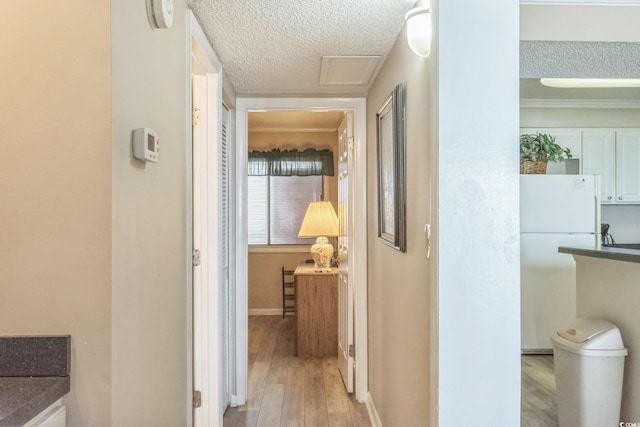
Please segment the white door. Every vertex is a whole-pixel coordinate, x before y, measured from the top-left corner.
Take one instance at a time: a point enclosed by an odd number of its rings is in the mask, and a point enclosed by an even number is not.
[[[196,427],[218,425],[222,422],[222,414],[229,403],[228,358],[229,315],[228,290],[229,239],[228,234],[228,151],[227,138],[228,122],[223,120],[225,109],[216,95],[221,90],[220,81],[217,75],[192,75],[194,116],[193,125],[193,236],[194,252],[193,275],[193,378],[194,394],[200,393],[199,403],[194,405],[193,421]]]
[[[350,275],[351,255],[349,244],[353,236],[353,228],[350,203],[352,199],[353,191],[349,178],[349,174],[353,167],[353,115],[348,111],[338,129],[338,213],[340,228],[338,239],[338,252],[340,260],[339,271],[339,322],[338,345],[338,364],[347,392],[352,393],[354,380],[353,323],[353,290],[352,279]]]

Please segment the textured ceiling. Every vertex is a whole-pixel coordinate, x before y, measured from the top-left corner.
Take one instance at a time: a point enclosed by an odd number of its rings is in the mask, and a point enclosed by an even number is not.
[[[640,74],[640,43],[620,42],[590,42],[568,41],[520,41],[520,76],[524,78],[556,77],[571,78],[638,78]]]
[[[186,0],[217,54],[238,95],[299,95],[303,96],[324,95],[365,95],[371,83],[364,85],[319,85],[322,56],[331,55],[359,56],[364,55],[379,55],[384,60],[394,43],[404,24],[404,15],[415,4],[414,0]]]
[[[540,77],[575,78],[640,78],[640,43],[620,42],[539,41],[520,41],[520,93],[522,99],[640,99],[640,88],[618,88],[564,89],[545,87],[538,82]]]

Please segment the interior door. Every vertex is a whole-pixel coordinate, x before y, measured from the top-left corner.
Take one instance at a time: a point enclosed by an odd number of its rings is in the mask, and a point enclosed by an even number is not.
[[[194,404],[193,420],[196,427],[221,424],[223,411],[230,403],[229,370],[229,213],[229,178],[228,161],[229,143],[229,113],[216,96],[216,88],[220,91],[220,82],[215,75],[192,75],[193,99],[193,231],[194,256],[193,269],[193,370]]]
[[[338,170],[338,213],[339,221],[338,254],[340,259],[339,272],[339,317],[338,350],[338,366],[347,391],[352,394],[354,381],[354,358],[353,333],[354,329],[353,318],[353,283],[350,275],[351,255],[349,244],[353,236],[353,228],[350,205],[353,195],[353,190],[349,178],[349,174],[353,167],[353,113],[347,111],[338,129],[338,151],[339,155]]]

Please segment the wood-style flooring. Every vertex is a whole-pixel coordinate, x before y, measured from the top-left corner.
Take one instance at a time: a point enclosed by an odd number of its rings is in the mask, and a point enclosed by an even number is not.
[[[249,316],[249,359],[248,400],[245,406],[228,409],[224,416],[224,427],[371,427],[365,405],[355,401],[353,394],[346,393],[337,365],[337,357],[304,359],[295,357],[294,336],[294,316]]]
[[[337,366],[337,358],[310,358],[304,359],[295,357],[293,316],[249,316],[249,360],[248,401],[245,406],[228,409],[224,416],[224,427],[371,427],[364,404],[356,402],[352,394],[346,394]],[[558,427],[553,359],[550,355],[524,355],[521,359],[522,376],[521,427]]]
[[[556,398],[556,390],[555,377],[553,363],[553,356],[549,355],[523,355],[521,359],[521,367],[522,371],[521,382],[521,427],[554,427],[558,426]]]

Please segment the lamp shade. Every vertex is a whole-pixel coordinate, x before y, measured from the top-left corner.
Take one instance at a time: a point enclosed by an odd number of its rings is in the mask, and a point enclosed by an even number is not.
[[[432,26],[430,8],[426,7],[417,7],[412,9],[406,14],[407,40],[409,46],[415,54],[424,57],[428,57],[430,52],[432,33]]]
[[[332,237],[338,235],[338,219],[335,210],[329,201],[319,201],[317,202],[311,202],[308,207],[298,234],[298,237],[302,238],[322,236],[328,236]]]

